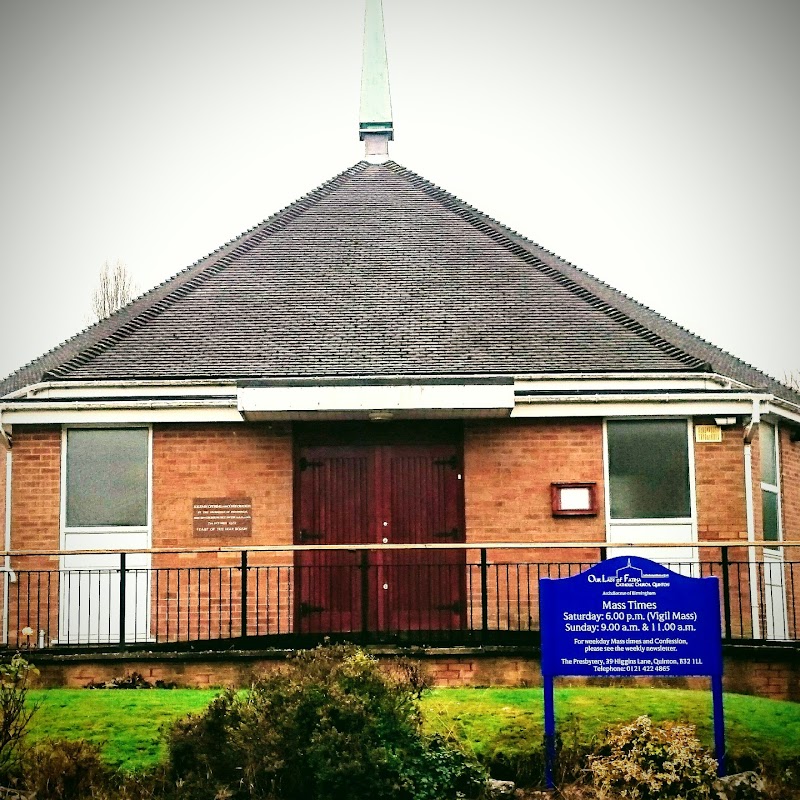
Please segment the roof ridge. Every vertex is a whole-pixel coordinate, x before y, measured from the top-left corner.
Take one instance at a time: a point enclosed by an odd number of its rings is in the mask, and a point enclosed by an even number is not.
[[[331,178],[259,223],[253,226],[143,294],[107,318],[86,329],[0,382],[1,387],[11,378],[42,359],[115,317],[121,323],[65,360],[43,371],[40,379],[65,377],[76,367],[84,365],[168,308],[202,284],[209,278],[225,269],[234,259],[299,217],[313,205],[369,166],[367,161],[362,160]],[[127,314],[134,306],[149,299],[151,303],[131,316]]]
[[[393,172],[402,176],[450,209],[475,227],[548,276],[568,289],[593,307],[688,367],[701,368],[708,367],[705,360],[687,352],[683,348],[668,340],[642,323],[606,301],[586,287],[581,285],[552,265],[548,265],[535,254],[514,239],[528,240],[503,224],[440,187],[394,161],[385,163]]]

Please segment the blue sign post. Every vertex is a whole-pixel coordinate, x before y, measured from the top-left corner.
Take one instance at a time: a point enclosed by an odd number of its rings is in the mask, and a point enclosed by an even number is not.
[[[624,556],[609,559],[573,577],[556,579],[540,578],[541,664],[544,687],[546,778],[548,788],[552,788],[556,738],[553,679],[558,676],[626,677],[710,676],[712,681],[715,747],[719,776],[724,775],[725,746],[722,695],[722,641],[718,578],[693,578],[684,576],[648,559]]]

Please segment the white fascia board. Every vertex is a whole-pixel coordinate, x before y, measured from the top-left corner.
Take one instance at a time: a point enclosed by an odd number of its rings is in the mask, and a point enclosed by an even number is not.
[[[423,413],[438,416],[509,416],[514,406],[514,388],[512,382],[502,384],[412,384],[373,385],[265,386],[241,387],[238,392],[238,408],[247,419],[311,418],[315,416],[358,417],[384,413],[394,416],[417,416]]]
[[[650,390],[713,391],[723,389],[739,389],[747,391],[749,387],[715,374],[650,374],[633,376],[629,374],[595,375],[591,374],[526,376],[515,380],[515,390],[520,391],[580,391],[584,392],[623,391],[627,390],[631,393]]]
[[[236,382],[212,380],[179,381],[113,381],[61,382],[43,383],[29,386],[7,396],[8,402],[21,398],[52,399],[147,397],[157,396],[178,398],[187,396],[212,398],[221,396],[232,397],[235,393]]]
[[[750,416],[753,407],[752,396],[727,397],[717,398],[687,397],[676,398],[666,395],[656,398],[651,395],[636,397],[612,397],[597,395],[593,397],[540,397],[519,399],[511,417],[539,417],[543,418],[566,417],[671,416]]]
[[[242,422],[242,417],[231,400],[225,403],[205,400],[192,403],[177,401],[145,402],[70,402],[48,402],[33,404],[17,404],[11,403],[3,405],[3,420],[11,425],[18,424],[80,423],[95,424],[174,422]]]
[[[772,414],[779,418],[787,419],[795,423],[800,424],[800,408],[792,404],[778,400],[774,398],[770,398],[770,400],[762,406],[761,411],[762,415]]]

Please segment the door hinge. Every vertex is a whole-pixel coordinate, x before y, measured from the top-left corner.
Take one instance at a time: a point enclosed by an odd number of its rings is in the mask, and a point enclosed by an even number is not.
[[[303,602],[299,606],[299,615],[302,617],[307,616],[314,613],[319,613],[325,610],[324,607]]]
[[[450,457],[445,459],[434,459],[433,464],[439,466],[450,466],[454,471],[457,467],[457,459],[456,454]]]
[[[299,530],[299,538],[301,542],[304,542],[314,540],[320,540],[324,538],[324,534],[320,533],[314,533],[304,529]]]
[[[323,465],[323,461],[311,461],[304,457],[300,457],[298,464],[300,471],[304,471],[309,468],[315,468],[319,467]]]
[[[450,604],[448,604],[435,606],[435,610],[440,611],[448,611],[456,614],[461,613],[464,609],[463,603],[460,601],[456,601]]]
[[[459,536],[459,530],[456,528],[454,528],[449,531],[437,532],[433,534],[433,538],[448,538],[454,540],[458,540]]]

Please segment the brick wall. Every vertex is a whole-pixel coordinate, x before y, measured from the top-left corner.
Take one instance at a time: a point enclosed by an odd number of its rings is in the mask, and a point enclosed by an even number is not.
[[[466,423],[464,445],[467,540],[520,542],[533,541],[576,541],[597,542],[605,540],[603,473],[602,421],[598,420],[529,420],[517,419]],[[596,482],[599,512],[595,517],[552,517],[550,484],[557,481]]]
[[[754,646],[740,645],[725,646],[724,651],[724,669],[723,682],[725,690],[783,700],[800,701],[800,660],[797,647],[789,647],[778,644],[773,646],[765,645]]]
[[[60,492],[61,426],[18,426],[14,432],[12,468],[12,485],[13,489],[11,522],[12,548],[19,550],[58,550],[60,542]],[[29,626],[34,632],[34,641],[39,629],[48,632],[57,630],[58,598],[57,582],[39,570],[54,570],[58,568],[58,556],[36,556],[12,559],[12,567],[17,573],[18,582],[10,585],[9,622],[9,644],[13,646],[19,641],[26,641],[20,631]]]
[[[157,425],[153,431],[153,546],[188,548],[226,546],[292,545],[292,505],[293,487],[291,427],[287,425],[218,424],[214,425]],[[154,624],[160,639],[169,640],[225,637],[242,633],[242,582],[241,559],[239,553],[154,555],[152,564],[160,570],[151,582]],[[291,553],[249,555],[247,629],[249,635],[285,632],[291,627],[290,576]],[[193,499],[198,498],[220,498],[249,497],[252,501],[252,534],[247,537],[195,537],[193,533]]]
[[[788,540],[800,541],[800,441],[791,442],[791,432],[783,426],[780,431],[780,458],[782,474],[781,497],[782,507],[783,537]],[[787,556],[794,556],[796,560],[800,560],[800,549],[787,552]]]
[[[103,682],[138,672],[151,682],[159,680],[189,687],[246,686],[257,676],[281,668],[287,653],[278,651],[269,654],[239,652],[221,657],[184,654],[178,657],[147,654],[137,657],[55,657],[33,652],[29,657],[42,670],[38,685],[80,687],[92,682]],[[539,659],[535,651],[499,653],[478,649],[429,649],[422,654],[411,652],[411,658],[419,661],[423,671],[433,685],[445,687],[486,686],[526,687],[542,685]],[[796,648],[761,646],[725,646],[723,685],[725,691],[783,700],[800,701],[800,663]],[[641,678],[631,679],[581,678],[560,678],[559,685],[625,686],[657,686],[669,688],[709,689],[709,678]],[[390,658],[389,654],[379,648],[374,651],[379,657]]]
[[[471,421],[464,426],[464,456],[466,541],[519,543],[555,541],[605,543],[602,425],[601,420],[518,420]],[[546,566],[543,571],[527,566],[547,561],[554,565],[551,575],[557,576],[557,562],[596,563],[599,557],[599,546],[566,550],[543,549],[539,550],[488,551],[488,581],[491,587],[488,613],[489,627],[525,630],[538,628],[538,577],[548,575]],[[595,482],[599,507],[597,516],[575,517],[554,517],[552,513],[551,482]],[[474,568],[474,579],[468,582],[473,612],[472,626],[479,627],[481,622],[476,616],[481,612],[479,576]],[[478,557],[477,552],[469,554],[473,563]]]
[[[782,426],[780,430],[779,453],[781,469],[781,491],[782,531],[784,540],[800,541],[800,441],[792,443],[790,430]],[[784,556],[787,561],[793,563],[786,575],[787,591],[787,604],[789,635],[797,638],[800,633],[800,561],[800,547],[785,548]]]
[[[599,419],[472,421],[465,423],[464,446],[467,541],[578,541],[587,543],[586,549],[488,551],[493,604],[489,611],[491,627],[525,630],[538,627],[537,573],[530,572],[536,562],[595,562],[605,538],[602,425]],[[153,432],[153,546],[186,547],[230,545],[237,547],[292,543],[292,429],[286,425],[211,425],[155,425]],[[159,569],[151,583],[152,630],[165,640],[241,635],[242,579],[239,554],[155,555],[152,564]],[[17,426],[14,450],[13,546],[17,549],[57,549],[59,542],[60,426]],[[742,428],[725,428],[722,443],[694,445],[700,540],[741,538],[745,532]],[[289,632],[292,624],[291,554],[250,554],[248,573],[247,635]],[[12,598],[24,595],[22,603],[10,608],[12,644],[26,624],[36,630],[57,630],[55,583],[47,587],[32,567],[57,568],[57,558],[17,560],[14,565],[31,583],[18,584]],[[192,502],[195,497],[252,497],[253,505],[252,535],[246,538],[210,539],[193,537]],[[781,446],[784,536],[797,538],[800,521],[800,444],[790,442],[788,431],[781,430]],[[550,484],[555,481],[596,481],[599,512],[595,517],[553,518],[551,511]],[[750,632],[748,569],[735,568],[732,614],[734,635]],[[758,437],[753,442],[753,489],[757,532],[761,526]],[[475,613],[481,612],[479,571],[472,566],[467,583]],[[800,600],[788,589],[790,634],[800,613]],[[745,547],[730,552],[732,562],[747,557]],[[480,554],[472,550],[467,559],[475,566]],[[787,558],[800,558],[798,551],[788,551]],[[222,573],[207,568],[224,566]]]
[[[722,428],[722,443],[694,443],[695,477],[699,542],[747,540],[747,522],[745,493],[744,432],[742,425]],[[747,547],[729,549],[730,607],[731,631],[734,636],[750,636],[752,629],[752,611],[750,601],[750,575],[746,563],[748,556]],[[700,551],[701,560],[721,563],[722,551],[705,548]],[[720,574],[719,567],[714,567],[714,574]]]
[[[211,547],[226,545],[245,547],[264,544],[292,544],[292,445],[289,427],[225,425],[155,425],[153,432],[153,547]],[[175,555],[154,555],[152,565],[160,569],[151,578],[151,612],[154,630],[166,640],[238,635],[241,631],[241,564],[239,554]],[[12,540],[14,549],[47,550],[58,549],[60,540],[60,496],[61,426],[18,426],[14,433],[13,466]],[[9,640],[12,645],[26,641],[20,632],[23,627],[46,631],[49,639],[58,629],[58,585],[56,579],[42,570],[57,570],[58,557],[23,557],[13,560],[20,580],[11,586]],[[248,572],[248,634],[286,632],[291,623],[290,554],[251,556]],[[246,539],[202,539],[193,537],[192,502],[195,497],[221,497],[249,495],[253,501],[252,535]],[[203,568],[221,566],[229,568],[221,573]],[[278,597],[284,617],[277,619]]]
[[[741,426],[722,428],[723,439],[721,443],[694,443],[695,474],[698,520],[698,536],[700,541],[747,539],[746,518],[743,431]]]
[[[752,487],[755,540],[762,539],[762,515],[760,431],[757,427],[751,446],[752,472],[749,477],[744,474],[744,458],[743,427],[723,428],[723,442],[719,444],[695,444],[695,459],[699,537],[701,541],[747,539],[744,482],[750,479]],[[781,428],[779,438],[782,523],[784,539],[797,539],[800,535],[800,445],[791,442],[789,429]],[[733,636],[751,636],[753,631],[750,598],[751,573],[744,563],[748,557],[748,549],[744,547],[730,549],[731,612]],[[787,565],[784,575],[788,632],[791,637],[797,636],[797,622],[800,618],[800,593],[796,592],[794,578],[800,571],[800,564],[795,568]],[[767,628],[766,618],[770,611],[764,603],[762,597],[758,616],[761,636],[765,635]],[[755,575],[759,596],[764,594],[765,568],[760,564]],[[800,562],[800,548],[785,548],[785,560]],[[719,553],[704,551],[707,560],[719,561]],[[756,558],[761,560],[763,556],[761,549],[755,549]]]
[[[292,448],[291,427],[284,425],[207,424],[203,425],[156,425],[153,431],[153,545],[159,547],[190,547],[216,545],[276,545],[292,543]],[[253,503],[252,535],[246,539],[234,538],[228,540],[193,537],[192,498],[250,496]]]

